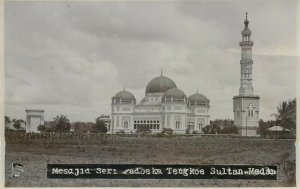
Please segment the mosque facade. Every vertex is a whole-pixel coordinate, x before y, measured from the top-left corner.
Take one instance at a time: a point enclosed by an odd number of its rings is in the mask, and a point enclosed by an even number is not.
[[[210,110],[209,100],[202,94],[198,93],[198,92],[188,97],[186,95],[182,90],[178,89],[174,81],[161,73],[161,75],[153,79],[146,85],[145,96],[140,103],[137,103],[135,96],[130,92],[125,89],[115,94],[112,98],[111,111],[111,122],[110,133],[117,133],[121,132],[130,133],[136,133],[137,129],[141,127],[149,127],[152,133],[160,133],[164,128],[168,128],[172,129],[174,133],[178,134],[193,133],[193,132],[202,133],[202,128],[209,124],[209,108]]]

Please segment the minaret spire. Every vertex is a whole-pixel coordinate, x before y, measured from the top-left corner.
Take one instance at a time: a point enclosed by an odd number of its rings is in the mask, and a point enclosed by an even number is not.
[[[161,67],[161,77],[163,75],[163,71]]]
[[[247,17],[248,13],[246,11],[246,18],[244,22],[245,26],[245,28],[249,28],[248,27],[249,22]]]

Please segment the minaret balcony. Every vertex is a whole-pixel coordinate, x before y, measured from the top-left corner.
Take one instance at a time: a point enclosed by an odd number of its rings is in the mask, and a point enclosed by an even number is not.
[[[250,64],[248,63],[253,64],[253,60],[251,59],[242,59],[241,61],[240,59],[240,64]]]
[[[238,44],[240,44],[240,46],[253,46],[253,42],[251,41],[242,41]]]

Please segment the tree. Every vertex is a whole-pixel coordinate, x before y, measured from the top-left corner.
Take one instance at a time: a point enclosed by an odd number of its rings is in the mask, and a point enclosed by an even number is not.
[[[45,125],[39,125],[37,128],[38,131],[42,132],[46,132],[46,128]]]
[[[14,124],[13,125],[15,129],[19,130],[21,128],[21,124],[19,120],[14,121]]]
[[[210,125],[206,125],[206,126],[202,128],[202,132],[205,134],[209,134],[210,132]]]
[[[54,129],[53,127],[54,132],[60,132],[58,133],[68,132],[70,131],[70,127],[71,127],[69,119],[65,116],[63,115],[59,115],[61,116],[56,116],[54,119]]]
[[[220,131],[221,134],[238,134],[238,128],[237,127],[233,125],[231,125],[223,127]]]
[[[277,113],[271,115],[271,116],[275,116],[276,120],[276,123],[281,125],[283,127],[292,131],[293,134],[295,134],[296,130],[296,98],[292,99],[294,100],[285,101],[281,102],[277,108]]]
[[[17,129],[18,130],[23,128],[20,126],[22,126],[21,123],[26,123],[21,119],[13,119],[13,125],[15,129]]]
[[[45,131],[46,132],[54,132],[55,130],[55,125],[56,125],[55,121],[44,121]]]
[[[7,124],[11,122],[10,118],[7,116],[5,116],[5,124]]]
[[[220,133],[221,129],[219,125],[216,124],[218,123],[211,122],[210,125],[205,126],[202,130],[204,133],[211,134],[216,134]]]
[[[80,126],[81,126],[80,122],[75,122],[73,125],[74,132],[77,132],[75,133],[80,132]]]
[[[75,122],[71,124],[71,128],[75,129],[74,130],[74,132],[79,133],[83,133],[92,132],[94,131],[95,123],[91,122]]]
[[[94,132],[107,133],[108,130],[106,126],[104,121],[98,118],[96,118],[96,122],[93,126],[93,130]]]

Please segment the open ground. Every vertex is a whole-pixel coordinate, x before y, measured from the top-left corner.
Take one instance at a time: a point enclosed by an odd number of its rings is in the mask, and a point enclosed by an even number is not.
[[[133,187],[137,186],[154,187],[187,187],[216,186],[222,187],[231,186],[261,186],[295,186],[295,140],[268,140],[256,138],[230,138],[208,137],[144,137],[109,136],[103,136],[92,139],[58,138],[28,138],[10,139],[6,137],[5,184],[8,187],[51,187],[55,186],[64,187],[76,186],[121,187]],[[99,164],[129,163],[152,164],[193,164],[197,165],[210,164],[245,164],[274,165],[278,166],[278,177],[276,181],[272,180],[207,180],[203,179],[195,180],[151,180],[133,179],[129,180],[95,179],[47,179],[46,174],[47,163],[59,164],[68,163]],[[12,160],[24,165],[24,171],[19,178],[10,178]]]

